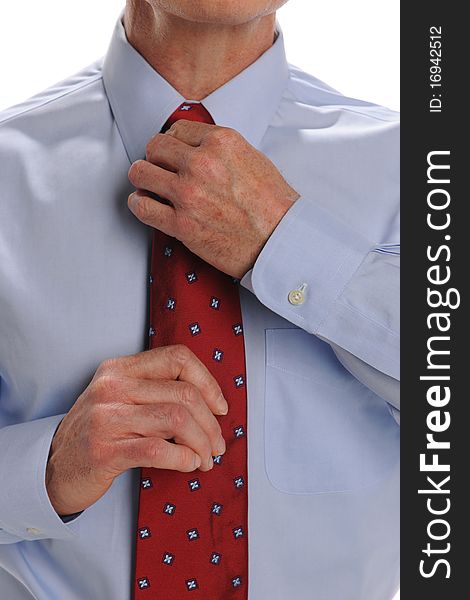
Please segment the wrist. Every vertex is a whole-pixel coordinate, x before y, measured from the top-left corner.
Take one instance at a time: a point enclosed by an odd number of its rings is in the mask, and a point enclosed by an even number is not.
[[[58,515],[62,518],[80,511],[70,506],[61,497],[58,472],[56,462],[53,456],[50,456],[46,467],[45,480],[46,490],[52,506]]]

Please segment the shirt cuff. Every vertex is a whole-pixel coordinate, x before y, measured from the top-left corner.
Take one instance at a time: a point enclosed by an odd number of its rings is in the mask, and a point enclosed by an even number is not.
[[[255,294],[262,303],[275,312],[289,321],[311,333],[318,334],[337,298],[375,244],[309,199],[301,196],[289,209],[268,240],[257,259],[253,268],[245,274],[240,283]]]
[[[0,497],[0,542],[6,543],[25,540],[34,540],[51,538],[64,540],[72,538],[76,535],[58,515],[50,502],[45,485],[45,472],[52,439],[57,428],[64,415],[58,415],[1,428],[0,433],[0,478],[2,482],[2,493]]]

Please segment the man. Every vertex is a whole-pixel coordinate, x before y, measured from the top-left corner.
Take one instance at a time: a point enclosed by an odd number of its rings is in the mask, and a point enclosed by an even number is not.
[[[396,115],[383,108],[347,97],[286,63],[275,12],[283,0],[194,1],[190,0],[129,0],[104,60],[2,115],[0,123],[1,204],[0,437],[0,596],[9,599],[72,599],[185,598],[189,592],[200,598],[390,600],[398,586],[398,200]]]

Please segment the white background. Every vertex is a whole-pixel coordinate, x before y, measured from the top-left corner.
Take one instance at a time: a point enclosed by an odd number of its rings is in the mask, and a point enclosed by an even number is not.
[[[288,59],[345,94],[381,104],[399,110],[399,0],[337,0],[333,2],[321,2],[317,0],[291,0],[279,12],[279,18],[286,40]],[[115,22],[124,4],[124,0],[81,0],[74,2],[59,0],[0,0],[0,110],[17,103],[68,76],[105,54]]]
[[[290,0],[279,12],[279,19],[284,31],[289,60],[345,94],[385,105],[393,109],[399,109],[399,0],[339,0],[327,2],[316,0]],[[73,2],[62,0],[0,0],[0,110],[21,101],[79,70],[105,54],[114,25],[125,0],[80,0]]]

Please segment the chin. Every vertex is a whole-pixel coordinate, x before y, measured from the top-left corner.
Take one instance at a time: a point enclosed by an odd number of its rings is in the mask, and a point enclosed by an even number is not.
[[[210,23],[224,25],[236,25],[246,23],[252,20],[274,12],[288,0],[146,0],[150,5],[182,18],[189,21],[201,23]]]

